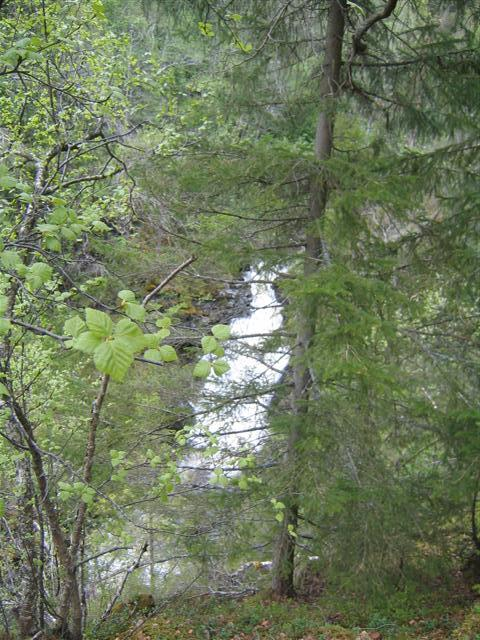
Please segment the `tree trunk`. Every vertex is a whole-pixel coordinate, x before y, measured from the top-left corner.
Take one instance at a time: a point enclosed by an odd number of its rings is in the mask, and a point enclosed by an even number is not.
[[[22,548],[21,564],[17,567],[20,586],[18,596],[20,600],[16,613],[20,637],[25,638],[33,636],[39,628],[38,609],[39,596],[37,582],[37,544],[35,526],[34,487],[33,486],[28,458],[23,458],[17,462],[17,483],[24,488],[23,493],[18,502],[19,519],[18,524],[18,535],[20,544]]]
[[[298,521],[299,504],[298,495],[299,473],[298,447],[301,442],[308,410],[308,401],[311,390],[312,378],[308,364],[308,351],[315,333],[316,317],[316,307],[307,298],[299,311],[298,330],[294,355],[294,368],[293,419],[289,437],[285,463],[289,482],[284,500],[285,506],[283,523],[276,544],[273,565],[272,590],[275,595],[291,597],[295,593],[294,584],[295,533]],[[336,101],[340,88],[340,74],[342,50],[345,26],[346,0],[331,0],[328,15],[324,58],[320,88],[321,110],[317,122],[315,146],[315,155],[320,165],[320,172],[312,181],[310,190],[311,198],[308,226],[306,233],[304,261],[304,274],[307,278],[316,272],[328,259],[319,229],[321,220],[326,210],[329,191],[329,180],[321,164],[330,158],[332,151]]]

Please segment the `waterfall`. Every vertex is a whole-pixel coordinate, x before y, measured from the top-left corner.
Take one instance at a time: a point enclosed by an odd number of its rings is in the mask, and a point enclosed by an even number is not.
[[[261,263],[244,274],[244,281],[250,285],[251,293],[251,305],[247,315],[232,320],[230,326],[232,339],[225,345],[225,358],[230,366],[230,370],[220,378],[211,373],[203,388],[201,399],[195,407],[195,412],[198,416],[194,431],[193,442],[201,440],[202,431],[218,435],[221,450],[233,452],[248,444],[250,450],[259,447],[266,425],[268,407],[274,394],[270,390],[280,379],[288,363],[289,357],[287,350],[283,348],[268,352],[262,349],[265,340],[281,327],[283,321],[281,305],[277,299],[272,283],[275,279],[275,274],[266,271]],[[197,461],[203,457],[196,455]]]

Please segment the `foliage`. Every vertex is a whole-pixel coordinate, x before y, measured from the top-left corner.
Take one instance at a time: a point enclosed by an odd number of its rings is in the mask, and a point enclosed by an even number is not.
[[[163,595],[185,588],[238,591],[228,583],[244,563],[271,561],[283,530],[299,570],[314,556],[329,589],[346,588],[365,595],[363,611],[345,612],[345,629],[325,624],[330,612],[312,605],[253,600],[235,604],[209,601],[194,627],[182,613],[174,630],[165,615],[147,622],[149,635],[245,637],[355,637],[351,628],[375,627],[408,638],[418,584],[452,574],[467,562],[475,575],[478,534],[478,215],[478,7],[473,3],[422,2],[384,3],[393,13],[375,18],[380,3],[244,2],[89,0],[0,2],[0,423],[0,515],[5,555],[0,566],[0,595],[6,628],[28,638],[50,625],[60,634],[80,639],[87,610],[94,627],[120,593],[146,589]],[[228,300],[244,295],[237,285],[246,267],[258,266],[257,279],[270,281],[283,308],[283,328],[258,343],[231,339],[229,319],[244,314]],[[338,95],[322,93],[328,14],[332,6],[344,8],[346,18]],[[288,353],[290,363],[272,386],[255,375],[239,384],[230,370],[229,354],[252,356],[274,369]],[[248,428],[235,433],[235,407],[246,399],[256,409]],[[322,117],[335,135],[330,153],[317,153]],[[196,404],[203,384],[214,406],[213,415]],[[213,381],[226,374],[224,387],[211,392]],[[322,215],[311,214],[321,192]],[[308,253],[316,240],[321,253]]]

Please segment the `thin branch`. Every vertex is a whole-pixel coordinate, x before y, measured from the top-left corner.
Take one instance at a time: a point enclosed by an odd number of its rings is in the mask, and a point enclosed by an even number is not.
[[[193,255],[172,271],[155,289],[145,296],[142,302],[142,306],[146,306],[150,300],[166,286],[175,276],[192,263],[197,259]]]
[[[70,338],[65,336],[61,336],[41,327],[35,326],[19,320],[11,319],[10,320],[11,323],[26,329],[31,332],[37,335],[42,335],[50,337],[58,341],[63,342],[69,340]]]
[[[135,562],[129,567],[125,573],[124,577],[118,589],[110,603],[107,608],[102,615],[100,620],[103,622],[109,617],[117,601],[120,597],[128,579],[131,574],[140,566],[142,557],[146,552],[148,548],[148,544],[149,543],[145,542],[142,547],[138,556]]]
[[[54,193],[60,189],[84,182],[94,182],[110,178],[114,176],[123,171],[123,167],[119,167],[107,174],[101,174],[89,175],[69,180],[55,187],[51,187],[45,190],[44,194],[50,194]]]
[[[82,560],[76,564],[76,567],[83,565],[105,555],[121,550],[131,550],[133,547],[125,546],[117,546],[98,553],[94,555]]]

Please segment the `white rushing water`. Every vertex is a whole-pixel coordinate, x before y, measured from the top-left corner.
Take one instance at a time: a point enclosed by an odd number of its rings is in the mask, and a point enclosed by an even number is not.
[[[232,320],[230,326],[232,339],[225,344],[225,357],[231,369],[219,379],[212,373],[205,383],[202,393],[202,398],[195,408],[198,417],[196,427],[218,435],[221,449],[233,451],[248,443],[250,449],[260,445],[267,417],[267,411],[273,395],[269,390],[279,381],[288,363],[289,357],[285,349],[278,349],[272,352],[263,352],[262,346],[266,339],[282,326],[282,308],[276,297],[274,288],[271,283],[275,278],[274,274],[263,270],[260,266],[245,273],[244,280],[251,285],[251,303],[248,315]],[[260,395],[256,395],[256,390],[260,390]]]

